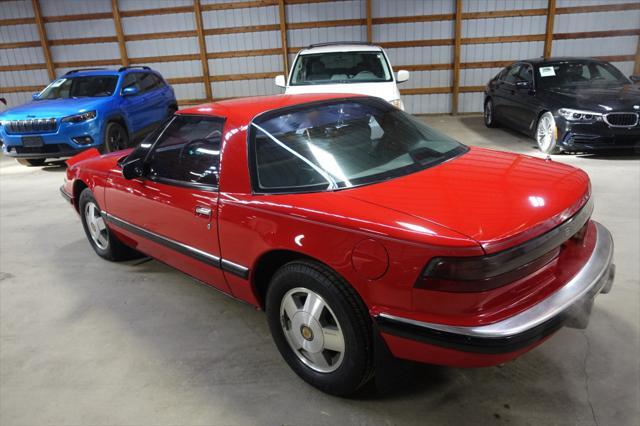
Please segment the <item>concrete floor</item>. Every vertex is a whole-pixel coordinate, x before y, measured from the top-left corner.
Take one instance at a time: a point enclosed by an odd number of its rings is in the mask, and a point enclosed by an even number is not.
[[[63,167],[26,168],[9,159],[0,158],[0,425],[185,425],[208,424],[241,425],[324,424],[525,424],[636,425],[640,423],[640,157],[558,156],[553,159],[587,169],[592,179],[596,206],[594,217],[611,229],[616,243],[617,277],[612,293],[598,298],[587,331],[564,329],[543,346],[503,367],[464,370],[429,366],[416,366],[404,385],[382,395],[370,386],[354,399],[339,399],[324,394],[307,385],[288,368],[272,343],[263,313],[232,300],[155,261],[114,264],[99,259],[88,246],[78,217],[57,193],[63,178]],[[466,143],[540,156],[529,139],[508,131],[486,129],[478,116],[425,118],[431,124]]]

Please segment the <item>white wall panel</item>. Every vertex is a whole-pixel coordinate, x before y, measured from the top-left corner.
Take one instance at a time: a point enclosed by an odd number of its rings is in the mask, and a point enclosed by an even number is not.
[[[513,10],[543,8],[547,9],[547,0],[463,0],[463,12],[479,12],[488,11]]]
[[[159,72],[165,78],[192,77],[197,77],[202,76],[202,65],[199,59],[192,61],[180,61],[170,62],[148,63],[144,64]]]
[[[25,86],[40,85],[44,86],[49,83],[48,75],[46,70],[31,70],[27,72],[23,71],[10,71],[0,72],[0,86],[5,86],[9,87],[16,86]],[[0,93],[2,93],[2,89],[0,87]]]
[[[482,112],[483,108],[484,94],[480,92],[475,93],[461,93],[459,96],[459,112],[463,113],[478,112]]]
[[[39,36],[37,26],[34,24],[28,24],[26,25],[0,26],[0,40],[2,43],[6,43],[28,41],[39,41]]]
[[[451,96],[448,94],[432,94],[430,95],[410,95],[402,97],[407,112],[415,114],[447,113],[451,111]]]
[[[203,11],[202,14],[204,28],[219,28],[275,24],[279,24],[279,12],[277,6],[264,7],[208,11]]]
[[[186,37],[183,38],[151,40],[131,41],[126,42],[128,56],[132,58],[173,55],[190,54],[195,54],[199,53],[199,46],[196,37]]]
[[[504,36],[515,35],[544,34],[546,26],[546,16],[526,16],[522,17],[497,18],[485,19],[463,20],[462,29],[462,38],[473,37],[481,37]]]
[[[366,40],[366,26],[353,26],[351,27],[325,28],[315,28],[295,30],[290,30],[287,32],[288,36],[288,42],[289,46],[298,48],[302,47],[306,47],[311,44],[327,42],[346,41],[361,41]]]
[[[24,104],[32,100],[32,92],[21,92],[17,93],[8,93],[1,95],[6,99],[7,103],[7,108],[9,108]]]
[[[75,0],[44,0],[39,2],[43,16],[54,16],[76,14],[98,13],[111,12],[111,4],[110,0],[91,0],[87,1]]]
[[[33,16],[31,1],[27,0],[16,0],[12,1],[2,2],[2,17],[7,19],[14,18],[24,18]]]
[[[627,61],[623,62],[612,62],[612,65],[616,66],[625,76],[629,76],[633,74],[634,68],[634,62],[630,61]]]
[[[265,32],[248,33],[236,34],[230,34],[207,36],[205,37],[208,52],[221,52],[277,48],[280,47],[280,35],[279,31],[269,31]]]
[[[594,39],[582,39],[554,40],[552,48],[552,52],[553,56],[598,56],[621,55],[628,55],[635,54],[638,44],[638,36],[627,36],[623,37],[610,37]]]
[[[123,11],[136,10],[153,9],[161,7],[191,6],[193,5],[193,0],[123,0],[118,0],[119,10]],[[108,2],[110,0],[105,0]]]
[[[640,10],[628,10],[626,11],[620,11],[574,14],[564,14],[556,15],[554,22],[554,33],[578,32],[635,29],[640,28]]]
[[[441,87],[452,86],[452,70],[435,70],[433,71],[413,71],[410,75],[410,79],[399,86],[402,89],[418,88]]]
[[[183,84],[173,85],[175,95],[177,99],[201,99],[205,98],[204,84],[200,83],[192,83],[190,84]]]
[[[233,74],[258,73],[263,72],[281,72],[283,69],[282,56],[276,55],[271,55],[267,56],[243,57],[234,58],[210,59],[209,64],[210,71],[213,75],[224,74],[222,75]]]
[[[478,69],[462,69],[460,72],[460,86],[477,86],[484,85],[498,73],[503,68],[480,68]]]
[[[62,22],[55,22],[45,24],[48,39],[52,40],[94,37],[116,36],[113,19],[102,19],[100,20],[93,20]],[[37,27],[36,29],[36,38],[37,36]]]
[[[544,46],[544,42],[515,42],[511,43],[474,44],[461,46],[461,62],[468,62],[491,61],[510,60],[516,60],[533,58],[542,56]]]
[[[0,56],[0,65],[30,64],[40,63],[44,63],[44,58],[42,50],[39,46],[32,48],[3,49],[2,48]]]
[[[52,56],[56,62],[78,61],[93,60],[112,59],[119,58],[119,49],[117,43],[91,43],[87,44],[72,46],[51,46],[50,49]]]
[[[213,82],[212,84],[213,98],[218,98],[237,97],[263,95],[276,94],[281,93],[283,90],[275,85],[273,79],[258,79],[256,80],[226,81],[222,82]]]
[[[195,30],[195,22],[193,13],[178,13],[176,14],[159,15],[134,17],[126,17],[122,18],[123,31],[126,35],[178,31]]]
[[[434,22],[409,23],[376,25],[373,26],[373,39],[377,41],[403,41],[416,40],[439,39],[452,39],[454,36],[454,21],[438,21]]]
[[[396,48],[385,49],[394,70],[397,70],[399,66],[404,65],[433,64],[453,63],[453,46],[434,46],[432,47]]]
[[[298,22],[308,22],[334,20],[353,19],[362,19],[365,15],[365,9],[366,5],[364,0],[343,0],[345,1],[323,3],[295,4],[286,6],[287,22],[293,23]]]
[[[373,1],[372,8],[372,13],[373,17],[406,16],[430,15],[439,14],[446,14],[455,13],[455,2],[452,0],[431,0],[427,1],[413,0],[384,0],[382,1]]]
[[[609,3],[621,3],[626,1],[620,0],[556,0],[556,7],[565,7],[588,6],[592,6],[601,5]]]

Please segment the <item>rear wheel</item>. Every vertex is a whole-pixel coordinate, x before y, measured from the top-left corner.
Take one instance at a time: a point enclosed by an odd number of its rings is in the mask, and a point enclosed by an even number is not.
[[[112,152],[128,148],[129,141],[128,134],[126,130],[123,126],[116,122],[109,122],[105,128],[104,141],[102,148],[102,151],[105,153]]]
[[[86,187],[80,195],[79,202],[79,210],[84,230],[91,245],[96,253],[101,257],[108,260],[115,261],[128,260],[143,257],[140,253],[125,245],[112,234],[109,229],[98,205],[90,189]]]
[[[552,154],[560,152],[557,146],[557,128],[552,112],[544,112],[539,119],[536,129],[535,138],[539,148],[544,154]]]
[[[371,378],[373,370],[373,351],[371,321],[366,307],[354,290],[345,281],[324,265],[310,261],[295,261],[282,266],[273,276],[267,294],[266,311],[270,329],[275,342],[282,356],[292,369],[304,380],[323,391],[334,395],[345,396],[352,394]]]
[[[23,165],[33,167],[38,166],[42,166],[46,163],[46,159],[17,159],[18,162]]]
[[[490,98],[486,100],[484,107],[484,122],[486,126],[487,127],[492,128],[497,127],[497,125],[495,119],[495,112],[493,102]]]

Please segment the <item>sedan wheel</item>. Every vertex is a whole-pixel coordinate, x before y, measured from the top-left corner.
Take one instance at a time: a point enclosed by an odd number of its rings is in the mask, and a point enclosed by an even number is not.
[[[545,112],[540,118],[537,125],[535,137],[540,150],[546,154],[551,154],[557,152],[557,129],[553,115],[549,112]]]
[[[282,330],[292,350],[301,361],[315,371],[326,373],[333,371],[340,367],[344,357],[345,346],[344,337],[339,323],[334,313],[321,296],[310,290],[299,286],[287,292],[281,302],[280,313]]]
[[[497,126],[495,120],[495,114],[494,109],[493,102],[490,98],[485,102],[484,109],[484,122],[487,127],[492,128]]]
[[[89,231],[91,237],[93,241],[100,249],[105,250],[108,248],[108,231],[104,219],[101,215],[99,209],[94,202],[90,201],[85,204],[84,212],[85,218]]]

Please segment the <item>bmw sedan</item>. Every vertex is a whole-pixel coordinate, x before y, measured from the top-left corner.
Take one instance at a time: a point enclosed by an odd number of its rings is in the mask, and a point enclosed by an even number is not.
[[[610,63],[588,58],[537,58],[514,63],[502,70],[486,85],[484,105],[484,121],[489,128],[500,124],[534,137],[540,150],[547,154],[566,152],[589,152],[622,148],[640,148],[640,86],[634,84]]]

